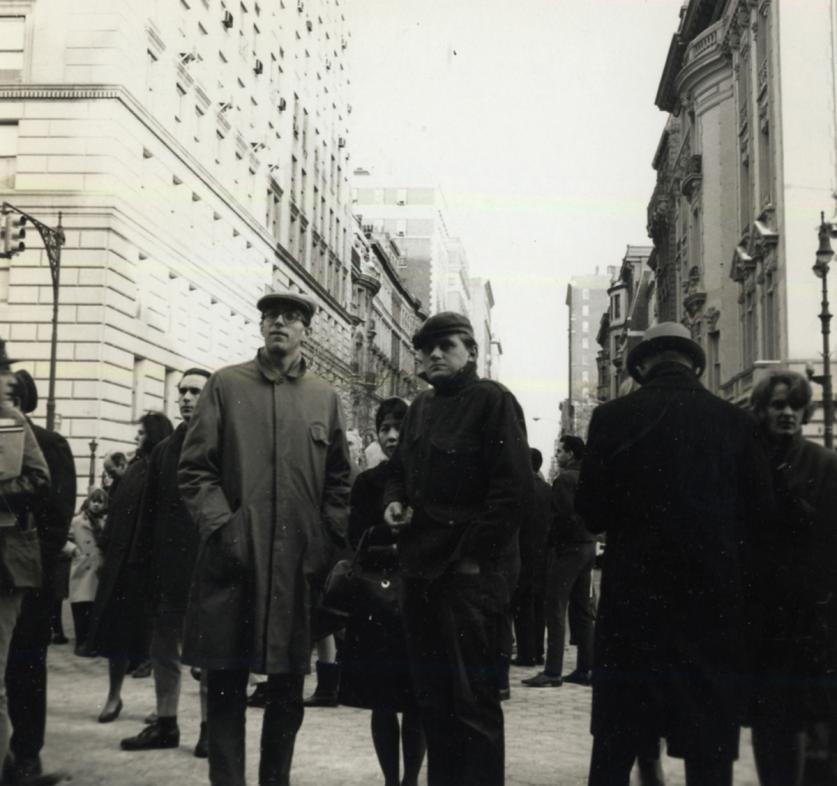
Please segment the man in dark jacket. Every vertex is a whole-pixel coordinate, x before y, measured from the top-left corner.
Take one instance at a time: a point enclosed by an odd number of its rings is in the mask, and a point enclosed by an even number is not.
[[[687,786],[730,786],[733,762],[737,758],[743,677],[748,668],[748,601],[754,590],[752,555],[762,530],[771,519],[773,507],[769,471],[750,415],[710,394],[697,380],[705,365],[704,352],[680,323],[662,323],[647,330],[642,341],[628,354],[627,368],[643,387],[598,408],[593,414],[575,504],[591,532],[607,532],[594,657],[592,727],[594,739],[589,786],[627,786],[634,757],[653,755],[659,738],[666,737],[669,754],[685,759]]]
[[[25,593],[40,588],[42,584],[41,556],[34,514],[49,495],[50,477],[48,466],[30,425],[18,406],[17,380],[10,370],[10,360],[6,354],[5,341],[0,340],[0,441],[3,449],[0,458],[0,559],[0,667],[5,674],[11,641]],[[0,689],[0,762],[6,763],[10,726],[6,699],[7,693],[5,682]],[[38,656],[41,640],[44,650],[49,639],[49,603],[44,603],[45,634],[34,650],[34,668],[39,669]],[[24,782],[31,782],[38,774],[30,773]]]
[[[429,786],[497,786],[504,782],[504,727],[499,693],[497,659],[511,592],[506,580],[520,520],[527,513],[532,491],[532,473],[522,413],[514,396],[499,383],[479,379],[476,372],[477,347],[468,318],[447,311],[429,318],[412,339],[432,389],[418,394],[404,420],[385,495],[385,520],[400,533],[398,545],[404,577],[403,609],[412,674],[427,737]]]
[[[544,595],[547,543],[552,517],[552,490],[548,483],[538,474],[543,462],[542,454],[538,449],[530,448],[533,473],[534,492],[529,514],[523,518],[519,534],[520,556],[521,567],[513,604],[515,637],[517,645],[517,655],[512,665],[528,667],[543,661],[544,615]]]
[[[334,544],[345,539],[350,467],[340,395],[328,384],[310,372],[302,348],[316,310],[315,302],[301,293],[286,292],[265,295],[258,301],[264,345],[253,360],[219,370],[208,380],[191,421],[182,449],[179,473],[180,494],[198,529],[199,545],[184,627],[183,662],[208,670],[209,775],[212,786],[242,786],[245,782],[245,718],[248,672],[267,674],[267,699],[263,721],[259,783],[288,786],[296,735],[304,714],[302,695],[304,676],[310,669],[311,637],[311,584],[329,565]]]
[[[560,472],[552,486],[552,527],[550,532],[545,597],[545,613],[547,632],[547,653],[544,671],[521,682],[528,687],[557,687],[566,682],[589,685],[592,666],[595,613],[591,594],[592,572],[595,562],[595,540],[575,510],[574,500],[584,448],[583,439],[572,435],[565,435],[560,438],[556,456]],[[562,678],[565,643],[565,626],[568,610],[573,639],[576,643],[578,656],[575,671]]]
[[[3,773],[4,783],[25,784],[33,783],[46,784],[59,782],[63,774],[43,774],[40,755],[44,744],[47,710],[47,650],[51,637],[51,614],[56,592],[56,574],[60,554],[66,542],[76,503],[76,472],[73,454],[66,439],[60,433],[48,431],[26,418],[48,465],[51,481],[50,491],[32,508],[40,545],[43,579],[41,588],[29,590],[24,594],[21,611],[12,638],[5,674],[8,698],[8,711],[13,730],[10,741],[10,755],[5,764]],[[15,371],[14,400],[21,412],[27,415],[37,409],[38,393],[36,383],[27,371]]]
[[[200,368],[192,368],[185,371],[178,385],[178,405],[182,421],[172,434],[156,446],[151,454],[139,521],[130,560],[142,570],[153,614],[150,654],[155,686],[157,719],[135,736],[121,740],[121,747],[126,750],[141,750],[178,747],[180,738],[177,716],[181,684],[181,657],[183,624],[192,574],[198,548],[198,532],[181,499],[178,484],[178,464],[188,425],[210,372]],[[194,752],[200,758],[208,755],[205,710],[205,696],[202,689],[200,736]]]

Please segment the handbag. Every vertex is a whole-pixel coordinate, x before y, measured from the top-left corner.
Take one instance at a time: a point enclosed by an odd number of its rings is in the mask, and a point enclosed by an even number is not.
[[[42,569],[40,545],[37,531],[33,526],[26,529],[18,527],[4,529],[0,531],[0,567],[5,575],[3,583],[14,589],[39,588],[42,584]]]
[[[369,547],[368,540],[373,528],[369,528],[362,534],[355,552],[351,559],[340,560],[334,566],[326,578],[322,601],[322,606],[325,611],[346,621],[351,617],[358,615],[381,618],[390,618],[397,617],[399,613],[399,604],[400,578],[395,568],[383,567],[374,567],[363,564],[362,557],[383,551],[392,553],[390,547]]]

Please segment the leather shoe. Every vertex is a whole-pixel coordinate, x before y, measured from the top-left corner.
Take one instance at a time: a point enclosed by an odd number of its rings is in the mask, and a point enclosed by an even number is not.
[[[107,723],[115,721],[119,716],[123,707],[123,701],[120,699],[114,709],[107,712],[104,709],[98,718],[98,723]]]
[[[563,682],[577,684],[585,686],[591,686],[591,673],[576,670],[563,677]]]
[[[527,659],[523,660],[518,658],[513,658],[510,662],[512,666],[521,667],[532,667],[536,665],[535,659]]]
[[[166,729],[158,722],[147,726],[136,736],[123,739],[120,744],[122,749],[132,751],[171,748],[178,747],[180,739],[180,732],[176,724]]]
[[[561,677],[557,675],[550,675],[545,672],[541,672],[536,675],[527,679],[521,680],[521,684],[527,687],[559,687],[562,685],[563,681]]]
[[[2,771],[2,786],[53,786],[69,778],[68,774],[63,772],[49,773],[43,773],[41,761],[39,756],[14,760],[10,754],[6,759]]]
[[[262,708],[266,706],[267,695],[266,684],[264,681],[256,684],[255,688],[252,694],[247,698],[246,703],[247,707]]]

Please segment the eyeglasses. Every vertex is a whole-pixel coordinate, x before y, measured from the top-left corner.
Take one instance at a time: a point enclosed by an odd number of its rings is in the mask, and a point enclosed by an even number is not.
[[[285,324],[298,321],[304,322],[306,316],[300,309],[287,308],[289,309],[269,309],[263,312],[262,319],[274,322],[281,317]]]

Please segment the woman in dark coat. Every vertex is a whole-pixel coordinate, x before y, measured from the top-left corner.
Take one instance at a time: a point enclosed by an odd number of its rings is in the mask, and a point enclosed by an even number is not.
[[[344,642],[339,653],[341,676],[339,699],[341,704],[372,709],[371,730],[373,742],[385,780],[385,786],[416,786],[425,751],[425,745],[420,716],[413,695],[405,642],[399,614],[354,614],[346,628]],[[389,473],[387,460],[358,476],[352,489],[350,505],[349,540],[356,549],[363,533],[371,528],[359,559],[362,565],[394,571],[389,578],[397,592],[399,579],[395,543],[391,530],[383,521],[383,496]],[[397,397],[382,402],[376,414],[376,428],[379,442],[387,459],[391,457],[397,445],[400,427],[407,409],[406,403]],[[399,781],[399,736],[404,759],[404,779]],[[398,712],[404,713],[399,731]]]
[[[148,459],[153,448],[174,430],[165,414],[150,411],[139,419],[136,452],[110,498],[108,520],[101,542],[103,560],[96,597],[91,617],[88,642],[89,649],[109,658],[109,693],[99,718],[99,722],[110,722],[117,718],[122,709],[121,688],[130,663],[147,658],[150,633],[146,599],[139,568],[128,563],[138,518],[148,467]]]
[[[795,786],[819,781],[813,772],[806,772],[806,736],[831,738],[833,746],[837,732],[837,528],[837,454],[802,437],[802,426],[812,414],[812,390],[807,380],[795,372],[775,371],[763,378],[754,388],[750,402],[768,441],[779,518],[764,563],[766,578],[764,630],[757,659],[758,679],[751,715],[753,747],[760,780],[763,786]],[[832,772],[820,782],[835,783],[837,772]]]

